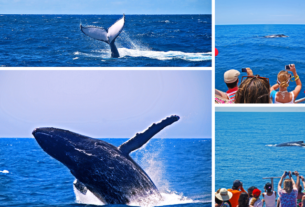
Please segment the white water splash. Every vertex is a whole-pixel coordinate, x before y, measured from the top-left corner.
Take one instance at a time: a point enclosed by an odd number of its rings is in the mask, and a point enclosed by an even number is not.
[[[88,190],[87,191],[86,195],[82,194],[79,190],[78,191],[74,185],[73,184],[73,188],[76,198],[76,202],[82,204],[100,205],[106,205],[96,197],[93,193]]]
[[[8,174],[10,172],[7,170],[2,170],[4,171],[0,171],[0,173]]]
[[[211,52],[203,53],[187,53],[179,51],[170,51],[166,52],[160,51],[139,50],[135,49],[120,48],[118,49],[120,56],[120,58],[124,58],[133,57],[138,58],[143,57],[153,59],[164,60],[168,60],[179,59],[189,61],[210,61],[212,58],[212,54]],[[73,54],[78,56],[78,58],[83,56],[90,57],[99,57],[104,59],[108,59],[111,58],[110,55],[111,51],[108,49],[104,49],[100,50],[96,50],[92,51],[94,53],[83,53],[78,51]]]

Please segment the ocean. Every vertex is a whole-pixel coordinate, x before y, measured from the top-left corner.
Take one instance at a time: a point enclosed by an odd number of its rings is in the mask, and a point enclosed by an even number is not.
[[[75,179],[67,168],[62,164],[45,153],[39,146],[35,139],[29,138],[1,138],[0,143],[0,206],[31,206],[35,207],[46,206],[58,206],[62,207],[75,206],[92,206],[88,204],[98,204],[91,198],[77,200],[73,187],[73,182]],[[131,154],[131,157],[143,168],[153,181],[158,188],[164,200],[156,202],[151,206],[192,207],[211,207],[211,182],[212,177],[211,164],[211,139],[153,139],[142,148]],[[116,146],[118,146],[128,139],[101,139]],[[124,205],[108,205],[111,206],[126,206]]]
[[[304,57],[305,47],[304,43],[305,31],[305,25],[216,25],[215,42],[216,47],[219,51],[219,55],[215,59],[215,88],[224,91],[228,89],[223,79],[223,75],[226,70],[235,69],[241,71],[240,80],[241,82],[241,76],[246,76],[247,74],[241,72],[242,68],[250,67],[253,71],[254,74],[269,78],[271,86],[276,83],[278,72],[285,69],[285,65],[292,64],[296,65],[297,72],[300,77],[301,81],[305,81],[305,61]],[[264,38],[264,36],[272,35],[275,34],[283,34],[289,36],[285,38]],[[294,90],[296,85],[293,81],[289,86],[288,91]],[[304,88],[299,95],[297,99],[305,97]]]
[[[110,58],[110,49],[109,45],[103,42],[92,39],[83,34],[80,29],[80,24],[87,26],[91,25],[101,27],[108,28],[115,22],[123,16],[121,15],[0,15],[0,66],[10,66],[55,67],[59,66],[84,67],[156,67],[160,66],[181,67],[206,67],[211,66],[211,61],[212,57],[211,50],[211,15],[126,15],[124,29],[115,42],[120,54],[120,59]]]
[[[305,152],[305,147],[275,147],[276,144],[293,141],[305,141],[304,136],[305,132],[304,125],[305,113],[286,112],[216,112],[215,121],[215,189],[224,188],[231,188],[234,180],[238,179],[242,181],[245,189],[255,186],[264,192],[264,185],[272,180],[268,179],[262,179],[268,177],[281,177],[284,171],[293,171],[297,170],[301,175],[305,176],[305,168],[302,164],[302,157]],[[274,185],[276,192],[279,179],[274,179]],[[297,177],[293,176],[295,182]]]

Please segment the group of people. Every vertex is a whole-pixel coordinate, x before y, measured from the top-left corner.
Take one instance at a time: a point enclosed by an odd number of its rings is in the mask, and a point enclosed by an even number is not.
[[[244,190],[242,182],[238,180],[235,180],[231,189],[227,189],[223,188],[219,189],[215,194],[215,207],[263,207],[264,202],[266,207],[305,207],[305,192],[301,186],[300,181],[301,180],[305,189],[305,181],[304,177],[299,175],[300,174],[296,171],[292,173],[285,171],[280,180],[278,184],[278,190],[277,192],[273,190],[273,186],[269,182],[265,184],[264,189],[265,192],[263,194],[257,187],[253,186],[248,188],[247,192]],[[292,175],[296,175],[296,184],[293,179]],[[283,179],[284,181],[283,189],[282,187]],[[276,200],[277,195],[280,197]]]
[[[240,72],[234,69],[229,70],[224,73],[224,81],[227,85],[228,89],[225,95],[216,89],[215,94],[215,102],[218,103],[272,103],[279,104],[290,103],[294,103],[296,98],[301,91],[302,85],[300,78],[298,75],[294,64],[290,64],[286,69],[279,72],[277,76],[277,83],[270,87],[269,78],[260,77],[259,75],[253,75],[251,68],[246,68],[247,76],[243,76],[239,86],[239,78]],[[290,92],[288,92],[287,88],[292,81],[296,81],[296,86],[294,90]],[[288,72],[288,71],[292,72],[293,76]],[[275,90],[280,89],[277,91]]]

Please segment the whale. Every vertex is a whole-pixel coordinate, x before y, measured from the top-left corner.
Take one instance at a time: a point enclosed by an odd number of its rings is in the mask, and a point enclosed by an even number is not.
[[[301,147],[305,146],[304,142],[302,141],[295,141],[291,142],[288,142],[284,143],[276,144],[276,147],[280,147],[295,146],[301,146]]]
[[[116,58],[120,57],[117,47],[115,45],[115,41],[116,39],[122,31],[125,23],[125,16],[123,13],[123,17],[115,22],[114,24],[107,29],[105,29],[102,27],[89,26],[85,27],[80,24],[80,30],[86,35],[96,40],[102,41],[110,45],[111,52],[111,56],[112,58]]]
[[[283,34],[275,34],[273,35],[268,35],[263,37],[268,38],[284,38],[289,37]]]
[[[95,195],[99,200],[105,204],[127,204],[136,202],[138,203],[149,202],[156,199],[161,200],[162,196],[153,182],[143,169],[130,157],[130,153],[140,148],[144,145],[156,134],[181,118],[177,115],[173,115],[153,124],[141,133],[136,133],[136,135],[122,144],[118,147],[112,145],[104,141],[75,133],[67,130],[50,127],[46,127],[36,128],[32,133],[40,147],[49,155],[60,162],[67,167],[75,178],[74,185],[78,191],[85,195],[89,191]]]

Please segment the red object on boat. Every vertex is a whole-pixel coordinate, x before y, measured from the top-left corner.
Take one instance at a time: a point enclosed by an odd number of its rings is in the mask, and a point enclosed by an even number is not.
[[[218,51],[216,47],[215,49],[215,58],[217,56],[219,52]]]

